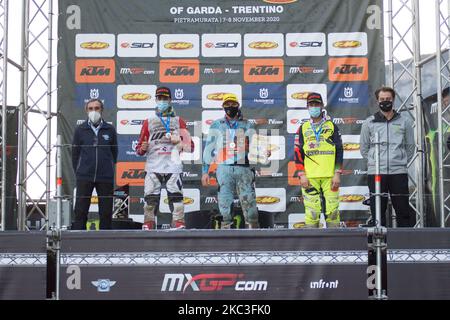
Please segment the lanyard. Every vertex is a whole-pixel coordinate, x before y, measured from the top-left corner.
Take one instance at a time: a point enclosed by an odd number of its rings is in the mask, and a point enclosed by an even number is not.
[[[311,127],[315,135],[317,143],[321,142],[320,141],[320,136],[322,132],[323,128],[322,126],[324,122],[323,119],[322,119],[318,126],[319,130],[317,132],[316,129],[313,123],[311,123]]]
[[[165,122],[161,116],[159,117],[164,126],[166,130],[166,133],[170,133],[170,116],[167,116],[167,122]]]
[[[236,129],[238,124],[237,121],[234,121],[231,126],[231,123],[227,120],[229,119],[225,119],[228,127],[230,128],[226,130],[228,130],[229,131],[230,139],[231,140],[230,145],[235,145],[234,142],[234,138],[236,133],[235,129]]]

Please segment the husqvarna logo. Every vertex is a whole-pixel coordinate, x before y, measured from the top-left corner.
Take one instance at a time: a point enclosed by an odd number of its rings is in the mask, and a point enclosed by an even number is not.
[[[266,88],[260,88],[259,93],[259,97],[262,99],[266,99],[269,95],[268,89]]]
[[[93,99],[98,99],[99,97],[99,89],[90,89],[90,98]]]
[[[344,96],[347,98],[351,98],[353,95],[353,88],[351,87],[345,87],[344,90]]]
[[[176,99],[182,99],[184,96],[184,89],[175,89],[175,90],[174,94]]]

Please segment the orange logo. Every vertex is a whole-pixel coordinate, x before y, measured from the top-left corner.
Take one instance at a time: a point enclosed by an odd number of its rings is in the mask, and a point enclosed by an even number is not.
[[[90,41],[92,42],[84,42],[80,44],[80,47],[84,49],[92,49],[94,50],[105,49],[109,47],[109,44],[104,42]]]
[[[288,185],[296,186],[300,186],[300,180],[297,175],[298,171],[296,168],[296,165],[294,161],[290,161],[288,164]]]
[[[248,46],[253,49],[273,49],[278,47],[278,45],[276,42],[262,41],[257,41],[255,42],[251,42]]]
[[[75,81],[78,83],[115,83],[115,61],[112,59],[84,59],[82,60],[76,60],[75,65]]]
[[[195,83],[199,82],[199,60],[160,60],[160,82],[179,83]]]
[[[264,2],[274,4],[287,4],[292,3],[298,1],[296,0],[263,0]]]
[[[361,46],[363,44],[359,41],[355,40],[341,40],[343,41],[338,41],[333,43],[333,47],[338,48],[356,48]]]
[[[177,50],[184,50],[193,48],[193,44],[188,42],[169,42],[171,43],[166,43],[164,46],[164,48],[168,49]]]
[[[280,82],[284,81],[284,63],[283,59],[244,59],[244,80],[247,82]]]
[[[119,162],[116,166],[116,185],[121,186],[128,184],[131,186],[144,186],[145,170],[145,162]]]
[[[142,93],[127,93],[122,95],[122,99],[132,101],[143,101],[151,99],[151,95],[150,94]]]
[[[222,101],[224,96],[225,95],[230,93],[218,92],[220,93],[212,93],[207,95],[207,99],[209,100],[218,101]]]
[[[306,100],[309,93],[310,92],[296,92],[291,95],[291,98],[297,100]]]
[[[329,69],[329,81],[364,81],[368,80],[368,58],[350,58],[337,58],[329,59],[328,63]]]

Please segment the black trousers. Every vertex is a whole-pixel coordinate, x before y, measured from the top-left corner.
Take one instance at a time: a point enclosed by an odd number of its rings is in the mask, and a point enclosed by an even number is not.
[[[72,227],[73,230],[86,230],[86,226],[91,199],[92,192],[95,186],[99,200],[99,211],[100,223],[99,225],[100,229],[111,229],[112,220],[113,198],[113,183],[96,182],[86,181],[77,181],[76,201],[74,213],[75,217]]]
[[[409,205],[408,174],[393,174],[391,175],[381,175],[381,193],[385,193],[387,194],[381,197],[381,225],[386,226],[386,212],[388,197],[387,193],[389,193],[391,197],[392,203],[396,213],[398,227],[413,227],[415,223],[415,216],[412,209]],[[368,184],[371,195],[375,193],[375,175],[368,175]],[[372,221],[375,222],[375,196],[370,196],[370,205],[372,217]]]

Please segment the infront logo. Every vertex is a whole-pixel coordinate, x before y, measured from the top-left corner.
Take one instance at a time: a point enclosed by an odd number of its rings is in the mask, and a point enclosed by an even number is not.
[[[247,82],[280,82],[284,81],[284,61],[281,59],[244,59],[244,80]]]
[[[199,60],[160,60],[160,82],[179,83],[195,83],[199,82]]]
[[[327,282],[322,279],[318,280],[320,281],[312,282],[310,282],[310,288],[313,289],[337,289],[339,281],[338,280]]]
[[[84,59],[82,60],[76,60],[75,65],[75,81],[78,83],[111,83],[115,82],[115,61],[112,59]]]

